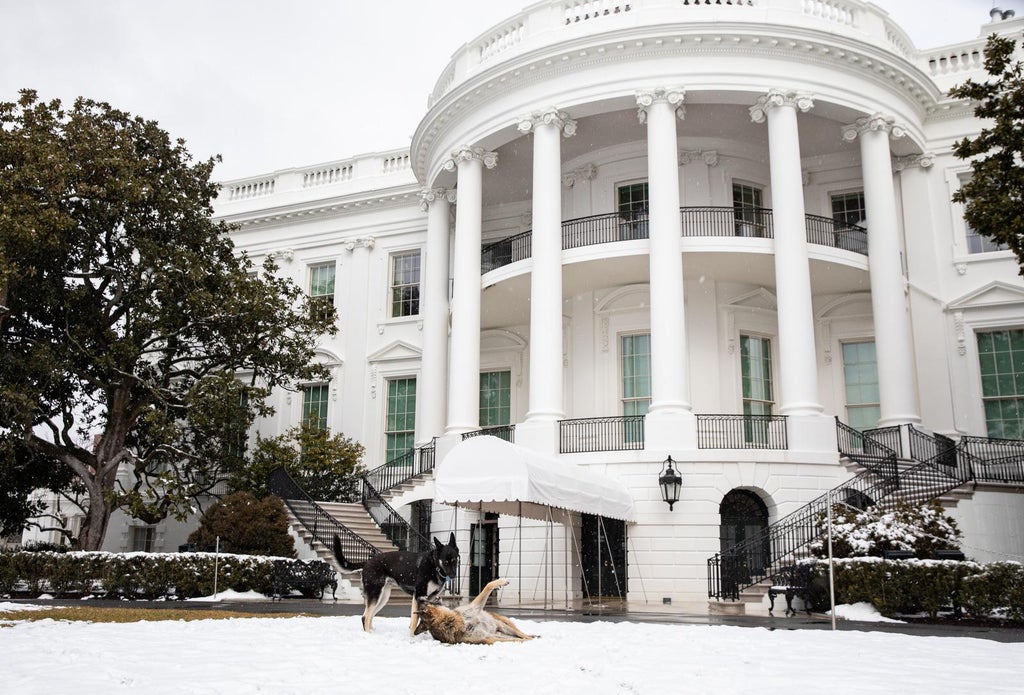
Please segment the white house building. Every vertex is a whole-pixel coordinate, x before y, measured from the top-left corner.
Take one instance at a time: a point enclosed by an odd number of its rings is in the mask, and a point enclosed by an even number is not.
[[[761,600],[746,587],[771,576],[800,552],[801,530],[826,498],[847,501],[940,498],[965,532],[965,554],[981,561],[1024,558],[1024,287],[1015,257],[965,226],[961,207],[949,201],[970,167],[952,154],[953,142],[980,130],[971,104],[947,98],[947,90],[969,78],[985,79],[982,51],[988,33],[1022,37],[1024,20],[996,13],[962,44],[918,49],[884,11],[861,0],[541,0],[465,44],[441,70],[410,147],[224,182],[216,216],[236,226],[234,242],[257,261],[273,255],[283,273],[338,310],[338,334],[324,338],[317,352],[331,379],[276,394],[276,416],[258,424],[264,435],[281,433],[312,412],[367,448],[367,466],[409,471],[413,480],[394,488],[376,473],[374,488],[413,528],[445,538],[454,530],[463,555],[462,594],[496,574],[512,579],[501,600],[552,603],[614,596],[661,605],[743,597]],[[677,502],[666,505],[658,482],[669,461],[682,480]]]

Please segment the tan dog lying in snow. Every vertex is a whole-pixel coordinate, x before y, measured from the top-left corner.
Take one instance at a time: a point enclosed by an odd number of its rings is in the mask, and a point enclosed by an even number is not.
[[[435,639],[447,644],[492,644],[496,642],[517,642],[534,639],[536,637],[522,633],[509,618],[487,611],[483,608],[492,591],[509,583],[508,579],[496,579],[487,584],[477,597],[469,604],[452,609],[443,606],[418,599],[420,622],[416,629],[416,635],[428,630]]]

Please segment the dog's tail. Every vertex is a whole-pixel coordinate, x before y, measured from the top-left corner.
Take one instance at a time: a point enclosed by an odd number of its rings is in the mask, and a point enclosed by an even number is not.
[[[333,554],[343,569],[349,571],[354,571],[361,570],[365,564],[363,563],[350,562],[344,557],[340,537],[336,534],[333,535]]]

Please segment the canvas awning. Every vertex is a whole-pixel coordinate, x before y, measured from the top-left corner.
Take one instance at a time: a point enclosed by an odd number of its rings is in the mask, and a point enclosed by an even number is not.
[[[623,484],[579,466],[553,458],[491,436],[475,436],[458,443],[435,468],[435,501],[480,511],[547,520],[552,509],[586,513],[631,522],[636,520],[633,499]]]

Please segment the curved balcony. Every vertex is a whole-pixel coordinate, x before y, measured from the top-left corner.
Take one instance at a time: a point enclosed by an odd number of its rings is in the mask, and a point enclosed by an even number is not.
[[[774,238],[772,210],[764,208],[705,207],[681,207],[682,237],[723,237]],[[608,243],[648,238],[649,223],[647,210],[601,214],[567,220],[562,223],[562,250]],[[827,217],[807,214],[804,219],[808,243],[822,245],[867,255],[867,230],[857,225],[847,224]],[[531,257],[532,231],[527,231],[487,245],[482,249],[481,272],[485,273]]]

